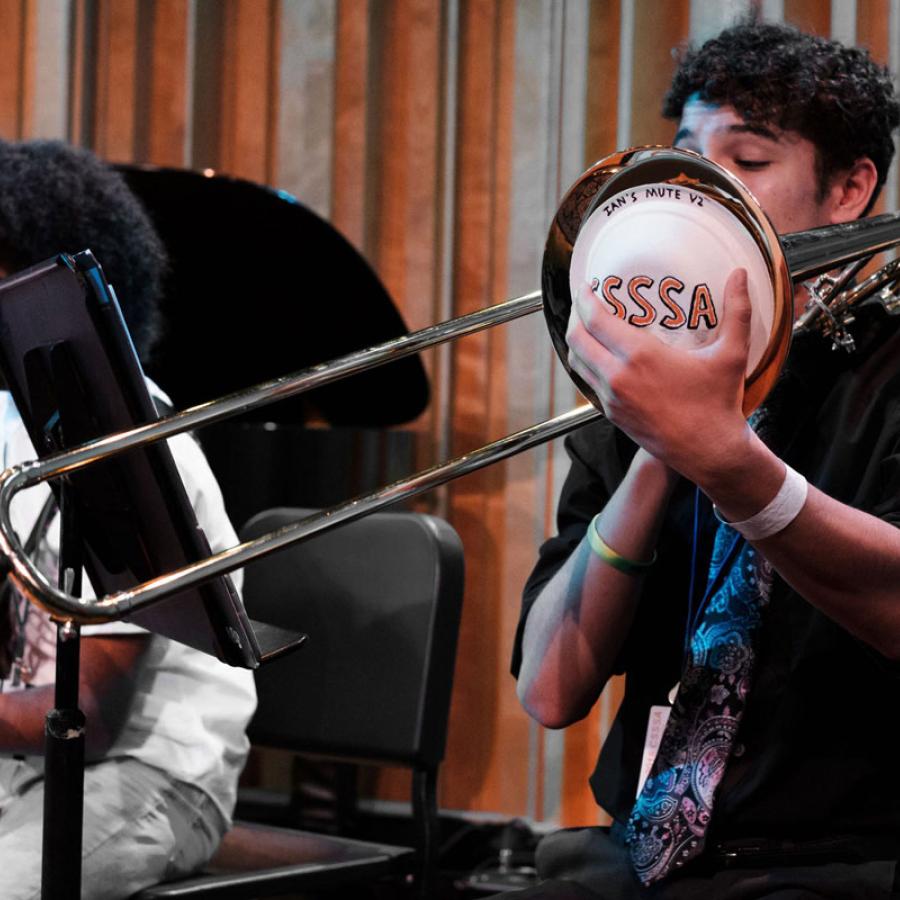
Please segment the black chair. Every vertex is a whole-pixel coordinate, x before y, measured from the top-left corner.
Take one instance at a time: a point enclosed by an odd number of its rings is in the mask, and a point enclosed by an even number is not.
[[[431,897],[436,864],[437,815],[436,790],[438,768],[444,754],[463,586],[463,558],[460,540],[449,524],[428,514],[381,512],[284,550],[246,569],[244,596],[249,613],[259,620],[307,632],[311,638],[301,651],[263,666],[257,673],[259,707],[249,730],[253,743],[344,761],[365,761],[409,767],[412,771],[412,802],[417,839],[415,848],[378,844],[284,828],[236,823],[203,874],[141,891],[138,898],[265,897],[413,872],[418,897]],[[307,510],[281,508],[257,514],[242,530],[242,539],[251,539],[302,517]]]

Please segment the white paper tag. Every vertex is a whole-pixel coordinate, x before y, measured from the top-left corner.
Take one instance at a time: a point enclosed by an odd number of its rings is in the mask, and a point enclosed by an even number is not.
[[[636,797],[640,795],[646,780],[649,775],[660,746],[661,741],[672,707],[668,705],[653,705],[650,709],[641,766],[636,793]]]

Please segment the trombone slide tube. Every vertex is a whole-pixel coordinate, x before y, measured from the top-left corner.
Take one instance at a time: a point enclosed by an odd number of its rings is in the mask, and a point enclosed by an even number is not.
[[[889,213],[875,217],[860,219],[852,222],[826,226],[783,236],[781,242],[792,278],[795,282],[803,280],[844,265],[862,257],[879,253],[889,249],[900,242],[900,215]]]
[[[97,439],[39,461],[24,463],[0,473],[0,553],[6,559],[12,578],[25,593],[55,616],[84,624],[111,621],[126,615],[133,607],[132,591],[84,603],[49,585],[25,557],[24,550],[11,524],[10,507],[14,495],[24,489],[134,448],[150,444],[328,384],[340,379],[408,356],[430,347],[536,312],[542,308],[542,292],[536,291],[464,316],[434,325],[371,347],[185,410],[151,423]],[[178,587],[165,589],[166,575],[152,581],[156,586],[150,596],[156,601],[177,591]],[[242,566],[245,560],[212,572],[206,578]],[[183,586],[196,583],[196,578]]]
[[[131,589],[90,601],[79,599],[52,586],[28,559],[11,525],[9,510],[11,499],[20,490],[52,476],[46,472],[46,464],[28,463],[8,469],[0,475],[0,552],[8,559],[12,581],[30,599],[59,619],[66,619],[81,624],[93,624],[116,620],[191,586],[232,571],[268,554],[432,489],[454,479],[553,439],[602,416],[601,412],[591,405],[584,405],[500,439],[490,444],[322,512],[169,573],[159,576]],[[45,470],[38,476],[35,472],[43,466]]]
[[[542,308],[541,292],[535,292],[432,326],[386,342],[232,394],[194,406],[151,423],[97,439],[31,464],[15,467],[28,473],[26,479],[16,491],[81,468],[87,465],[133,448],[149,444],[232,417],[331,383],[342,378],[406,357],[427,348],[519,318]]]

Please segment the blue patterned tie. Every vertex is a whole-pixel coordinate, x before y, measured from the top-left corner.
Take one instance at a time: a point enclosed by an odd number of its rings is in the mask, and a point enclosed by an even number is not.
[[[702,853],[715,795],[730,757],[748,693],[754,663],[753,640],[771,590],[772,570],[769,564],[727,525],[721,525],[717,531],[710,568],[708,591],[719,581],[693,634],[680,685],[651,772],[638,797],[627,825],[626,840],[637,877],[647,886]]]

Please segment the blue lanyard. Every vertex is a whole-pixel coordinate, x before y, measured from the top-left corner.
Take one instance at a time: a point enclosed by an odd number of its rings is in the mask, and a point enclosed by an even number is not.
[[[719,586],[721,576],[726,570],[729,563],[741,540],[741,534],[734,532],[731,543],[726,552],[718,569],[708,579],[707,586],[698,606],[694,610],[695,589],[697,577],[697,558],[699,538],[699,517],[700,489],[696,487],[694,496],[691,565],[687,615],[685,627],[684,646],[684,662],[688,659],[691,639],[697,628],[701,618],[714,592]]]

